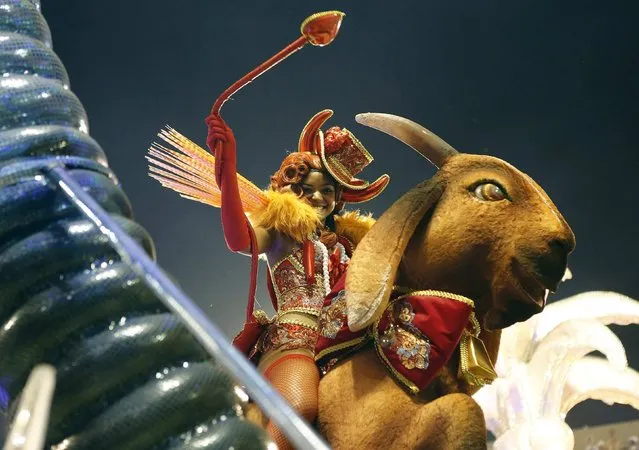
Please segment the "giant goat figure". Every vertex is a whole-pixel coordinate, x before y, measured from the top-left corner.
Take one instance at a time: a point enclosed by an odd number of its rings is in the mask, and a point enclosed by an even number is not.
[[[565,273],[568,254],[574,249],[575,239],[569,226],[548,196],[534,180],[511,165],[494,157],[459,153],[441,139],[414,122],[387,114],[366,114],[358,116],[359,122],[385,132],[405,142],[440,168],[436,175],[413,188],[398,200],[385,212],[357,246],[346,279],[346,300],[350,330],[363,329],[373,323],[387,306],[394,285],[455,293],[474,300],[476,317],[482,326],[480,336],[493,362],[497,356],[501,329],[540,312],[544,307],[549,291],[554,291]],[[459,352],[453,355],[431,384],[418,395],[409,395],[391,378],[374,349],[369,346],[340,362],[324,376],[320,384],[318,427],[335,449],[380,448],[486,449],[486,427],[481,409],[470,396],[477,389],[458,376]]]

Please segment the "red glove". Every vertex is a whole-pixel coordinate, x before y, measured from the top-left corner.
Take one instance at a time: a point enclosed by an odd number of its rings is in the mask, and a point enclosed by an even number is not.
[[[212,114],[204,120],[208,127],[207,144],[211,152],[216,158],[216,164],[215,175],[217,184],[221,187],[222,169],[224,165],[232,165],[233,175],[235,178],[236,164],[236,143],[234,135],[232,131],[220,116],[216,114]]]
[[[236,164],[236,143],[233,133],[219,115],[213,114],[207,117],[205,121],[208,127],[207,145],[216,158],[215,171],[216,181],[221,192],[221,211],[223,231],[227,245],[232,251],[242,251],[250,248],[250,238],[249,229],[250,225],[243,210],[237,181]]]

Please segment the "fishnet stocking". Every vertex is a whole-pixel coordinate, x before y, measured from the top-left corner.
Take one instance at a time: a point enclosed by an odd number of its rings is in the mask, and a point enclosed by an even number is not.
[[[313,359],[303,355],[288,355],[280,358],[270,365],[264,373],[265,377],[273,386],[306,421],[312,424],[316,418],[318,406],[319,371]],[[278,446],[280,450],[294,449],[285,436],[270,420],[266,428]]]

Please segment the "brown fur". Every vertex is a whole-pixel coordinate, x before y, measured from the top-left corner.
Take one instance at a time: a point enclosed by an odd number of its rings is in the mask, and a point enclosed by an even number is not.
[[[501,328],[526,319],[543,308],[543,286],[554,289],[565,269],[567,255],[574,247],[574,236],[568,225],[542,189],[527,176],[503,161],[492,157],[460,154],[450,158],[433,178],[415,187],[392,205],[360,242],[351,261],[347,277],[347,304],[355,309],[354,326],[361,328],[372,322],[386,306],[394,283],[414,289],[436,289],[463,295],[475,299],[477,315],[484,327],[480,336],[494,361],[497,355]],[[470,396],[476,389],[458,377],[458,355],[453,357],[430,386],[416,398],[408,394],[391,378],[373,350],[369,348],[339,364],[323,378],[320,384],[318,427],[335,449],[367,448],[486,449],[486,429],[482,412]],[[474,186],[487,180],[497,182],[506,189],[511,199],[492,202],[479,200],[474,194]]]

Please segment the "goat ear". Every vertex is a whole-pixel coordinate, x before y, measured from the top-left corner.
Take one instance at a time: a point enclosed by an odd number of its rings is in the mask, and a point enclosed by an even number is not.
[[[399,264],[406,248],[418,225],[424,216],[440,198],[444,188],[437,175],[434,177],[416,186],[395,202],[379,219],[358,245],[350,262],[346,277],[345,296],[348,314],[348,326],[353,331],[361,330],[371,324],[381,316],[389,301]]]

